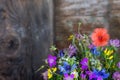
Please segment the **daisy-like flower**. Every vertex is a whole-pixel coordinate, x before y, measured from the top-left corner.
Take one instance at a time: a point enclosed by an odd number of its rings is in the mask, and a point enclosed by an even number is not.
[[[96,28],[92,34],[91,37],[92,40],[94,45],[98,47],[101,46],[106,46],[108,44],[109,38],[109,34],[108,34],[106,29],[104,28]]]
[[[48,57],[47,61],[50,67],[54,67],[56,65],[56,61],[57,57],[49,54]]]
[[[69,74],[71,75],[65,74],[64,75],[64,80],[74,80],[74,74]]]

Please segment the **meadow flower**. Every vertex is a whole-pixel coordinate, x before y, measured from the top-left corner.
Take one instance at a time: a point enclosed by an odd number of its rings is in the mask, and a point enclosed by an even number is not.
[[[97,80],[101,80],[105,79],[109,77],[109,73],[108,72],[107,74],[105,69],[99,70],[101,71],[94,69],[90,76],[90,79],[93,80],[93,79]]]
[[[102,64],[101,64],[99,59],[96,59],[92,58],[91,57],[90,62],[92,68],[97,68],[95,69],[101,70],[102,68]]]
[[[74,36],[75,35],[70,35],[68,39],[68,40],[72,40]]]
[[[69,47],[69,56],[74,56],[72,55],[76,54],[77,50],[75,46],[71,45]]]
[[[56,61],[57,57],[49,54],[47,60],[48,63],[50,67],[54,67],[56,65]]]
[[[111,45],[115,47],[120,47],[120,41],[117,39],[112,40],[111,38],[110,42],[110,46]]]
[[[80,63],[81,65],[82,70],[84,70],[88,69],[88,58],[83,58]]]
[[[86,79],[89,75],[91,72],[92,71],[87,70],[82,72],[81,71],[80,78],[81,76],[82,80],[86,80]]]
[[[109,59],[109,60],[113,59],[113,55],[111,54],[113,54],[113,50],[107,49],[107,47],[104,51],[105,56],[106,54],[107,59]]]
[[[94,47],[93,48],[92,47],[90,51],[93,55],[97,56],[101,54],[100,53],[97,49],[98,48]]]
[[[76,34],[75,36],[77,40],[83,39],[83,36],[80,34]]]
[[[64,55],[64,51],[62,50],[60,50],[58,54],[58,57],[63,57]]]
[[[74,76],[74,78],[78,78],[78,73],[75,69],[71,74],[75,75]]]
[[[106,46],[108,44],[109,38],[109,34],[108,34],[106,29],[104,28],[96,28],[92,34],[91,37],[92,40],[94,45],[98,47],[101,46]]]
[[[55,68],[48,69],[48,79],[52,78],[53,74],[53,73],[57,71],[57,70],[56,66]]]
[[[117,65],[118,68],[120,68],[120,62],[118,62]]]
[[[83,80],[87,78],[86,77],[87,75],[85,73],[81,73],[80,76]]]
[[[74,74],[69,74],[71,75],[65,74],[64,75],[64,80],[74,80]]]
[[[120,72],[114,72],[113,76],[111,77],[115,80],[120,80]]]
[[[72,66],[67,62],[63,62],[63,65],[59,65],[59,68],[60,72],[64,74],[69,73],[73,71],[78,67],[76,66],[78,65],[74,64]]]

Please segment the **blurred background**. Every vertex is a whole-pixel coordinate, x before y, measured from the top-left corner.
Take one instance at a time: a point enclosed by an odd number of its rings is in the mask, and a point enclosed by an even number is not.
[[[110,34],[111,38],[115,39],[116,38],[120,39],[120,0],[0,0],[0,80],[42,80],[41,76],[41,72],[45,71],[44,70],[42,71],[36,72],[39,67],[44,64],[44,60],[46,59],[48,53],[50,53],[49,48],[52,44],[55,44],[59,49],[66,48],[71,43],[67,40],[70,34],[77,32],[78,27],[78,23],[81,22],[82,23],[81,28],[81,32],[83,33],[90,34],[93,30],[94,28],[99,27],[103,27],[107,28]]]

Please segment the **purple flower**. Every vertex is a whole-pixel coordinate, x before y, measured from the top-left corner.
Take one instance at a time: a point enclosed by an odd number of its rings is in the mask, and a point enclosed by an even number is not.
[[[120,41],[117,39],[113,39],[115,40],[110,40],[110,45],[114,46],[115,47],[120,47]]]
[[[88,68],[88,58],[83,58],[80,63],[81,65],[82,70],[87,70]]]
[[[55,56],[53,56],[49,54],[48,57],[48,59],[47,60],[50,67],[54,67],[56,65],[56,61],[57,57]]]
[[[76,40],[79,40],[84,37],[80,34],[77,34],[74,36],[78,39]]]
[[[120,63],[119,61],[117,65],[118,67],[119,69],[120,67]]]
[[[81,73],[80,75],[83,80],[85,79],[87,75],[85,73]]]
[[[115,72],[113,75],[113,79],[116,80],[120,80],[120,72]]]
[[[77,49],[76,48],[75,46],[71,45],[69,47],[69,56],[74,56],[72,55],[76,54]]]
[[[74,80],[74,74],[69,74],[71,75],[65,74],[64,75],[64,80]]]

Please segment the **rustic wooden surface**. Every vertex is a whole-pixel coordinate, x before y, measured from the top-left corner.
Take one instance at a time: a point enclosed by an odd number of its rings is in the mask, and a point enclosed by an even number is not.
[[[79,22],[81,21],[82,23],[81,30],[84,34],[85,33],[91,34],[91,32],[94,28],[99,27],[106,27],[109,31],[111,35],[112,38],[114,38],[116,37],[120,39],[120,23],[120,0],[54,0],[55,6],[55,29],[56,37],[55,39],[58,47],[61,48],[68,47],[69,43],[67,39],[69,36],[71,34],[77,31],[78,23]]]
[[[38,78],[40,77],[40,72],[35,73],[35,72],[39,67],[39,66],[43,64],[44,60],[47,55],[49,51],[49,48],[52,43],[53,39],[52,22],[52,0],[0,0],[0,80],[42,80]],[[51,11],[50,9],[51,7]]]

